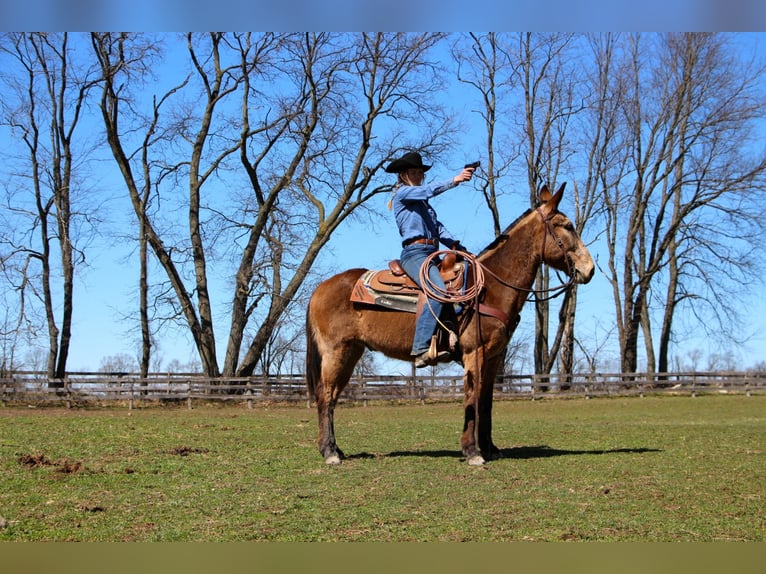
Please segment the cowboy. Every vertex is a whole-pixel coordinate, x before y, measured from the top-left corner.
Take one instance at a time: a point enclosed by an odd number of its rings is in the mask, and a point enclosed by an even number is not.
[[[475,168],[467,167],[451,179],[436,183],[424,184],[424,175],[432,166],[423,164],[421,155],[416,152],[409,152],[389,164],[385,171],[397,174],[398,178],[394,193],[392,205],[402,241],[401,264],[407,275],[423,288],[420,279],[420,270],[427,257],[437,251],[440,242],[451,249],[466,251],[459,241],[452,236],[438,219],[436,212],[428,200],[471,179]],[[435,345],[431,344],[442,308],[442,303],[428,296],[429,310],[425,309],[417,319],[411,354],[414,358],[416,368],[432,365],[448,354],[445,350],[437,354]],[[428,269],[428,277],[434,288],[444,290],[445,286],[436,266],[432,264]]]

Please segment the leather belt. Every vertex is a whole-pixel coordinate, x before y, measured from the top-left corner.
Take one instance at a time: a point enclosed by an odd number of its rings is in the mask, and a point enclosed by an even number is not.
[[[430,245],[435,247],[438,246],[438,240],[434,239],[420,238],[416,238],[414,239],[410,239],[403,242],[403,248],[412,244],[423,244]]]

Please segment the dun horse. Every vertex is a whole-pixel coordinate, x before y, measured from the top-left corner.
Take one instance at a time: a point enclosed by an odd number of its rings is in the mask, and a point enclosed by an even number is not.
[[[474,259],[484,272],[485,281],[481,296],[480,313],[470,309],[460,315],[454,358],[461,361],[464,368],[464,424],[460,442],[463,454],[470,465],[479,465],[500,455],[491,437],[493,385],[499,366],[503,363],[507,346],[540,266],[544,263],[567,274],[571,283],[587,283],[595,273],[593,260],[569,219],[557,209],[562,197],[565,184],[552,196],[545,186],[541,191],[539,207],[523,214]],[[334,412],[337,402],[365,348],[380,352],[391,358],[411,361],[410,351],[415,327],[415,314],[352,302],[350,296],[357,281],[366,269],[350,269],[322,282],[312,295],[307,311],[307,381],[309,392],[315,397],[318,415],[318,448],[327,464],[339,464],[344,455],[336,443],[334,427]]]

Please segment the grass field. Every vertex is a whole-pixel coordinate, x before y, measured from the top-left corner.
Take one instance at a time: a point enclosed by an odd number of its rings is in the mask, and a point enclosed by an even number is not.
[[[493,437],[505,457],[480,468],[469,467],[460,457],[461,407],[457,404],[340,406],[336,418],[337,441],[349,457],[340,467],[326,467],[315,447],[316,414],[304,406],[246,408],[242,406],[153,407],[134,410],[0,407],[0,541],[587,541],[764,541],[766,396],[725,396],[620,398],[497,402]]]

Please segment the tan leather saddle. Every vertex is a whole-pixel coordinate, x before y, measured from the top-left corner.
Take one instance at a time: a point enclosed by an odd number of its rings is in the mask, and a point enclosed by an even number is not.
[[[351,300],[355,302],[382,306],[412,312],[417,312],[417,300],[423,293],[419,286],[406,274],[398,260],[389,261],[388,269],[366,271],[357,281],[352,291]],[[449,252],[442,257],[438,267],[443,280],[448,291],[459,293],[464,289],[468,277],[467,264],[462,257],[458,258],[455,253]]]

